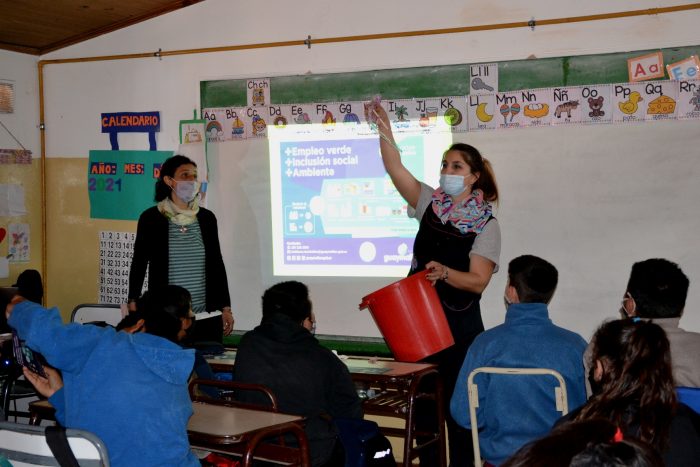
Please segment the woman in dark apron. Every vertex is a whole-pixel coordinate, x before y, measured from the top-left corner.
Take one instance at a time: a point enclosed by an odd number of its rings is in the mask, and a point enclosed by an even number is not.
[[[498,191],[491,165],[474,147],[461,143],[454,144],[443,154],[439,187],[435,189],[417,180],[404,166],[393,136],[388,116],[377,101],[367,104],[367,113],[370,120],[376,119],[383,163],[397,190],[409,205],[409,215],[421,221],[414,244],[413,259],[410,274],[428,269],[427,278],[434,283],[456,344],[425,360],[437,364],[443,381],[445,417],[448,426],[450,466],[472,466],[471,438],[469,431],[456,424],[449,413],[449,404],[459,371],[472,341],[484,329],[480,312],[479,300],[493,273],[497,271],[500,252],[500,228],[492,212],[492,203],[498,202]],[[421,465],[435,465],[427,460],[427,454],[421,458]]]

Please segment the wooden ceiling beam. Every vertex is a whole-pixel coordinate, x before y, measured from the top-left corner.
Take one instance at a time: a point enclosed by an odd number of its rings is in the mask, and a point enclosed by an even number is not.
[[[4,42],[0,42],[0,49],[16,52],[34,55],[41,55],[40,50],[37,48],[21,45]]]

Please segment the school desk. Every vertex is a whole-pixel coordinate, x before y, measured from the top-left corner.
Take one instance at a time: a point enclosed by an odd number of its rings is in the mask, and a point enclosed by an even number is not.
[[[302,425],[303,417],[267,411],[194,402],[193,407],[193,414],[188,423],[188,434],[192,447],[215,452],[242,456],[242,467],[252,466],[253,458],[286,463],[284,465],[294,465],[305,466],[309,465],[309,457],[308,446]],[[296,436],[299,447],[262,442],[271,437],[282,436],[288,434]]]
[[[440,467],[446,466],[446,456],[442,382],[434,364],[400,362],[388,359],[361,357],[343,357],[342,360],[347,366],[363,401],[363,409],[365,414],[403,419],[403,428],[385,426],[380,423],[382,431],[385,435],[404,439],[402,463],[406,467],[410,466],[413,459],[417,458],[421,450],[437,444]],[[206,357],[214,372],[231,372],[235,363],[236,350],[228,350],[221,355]],[[435,413],[435,421],[430,425],[434,428],[419,432],[416,426],[416,405],[427,404],[431,413]]]

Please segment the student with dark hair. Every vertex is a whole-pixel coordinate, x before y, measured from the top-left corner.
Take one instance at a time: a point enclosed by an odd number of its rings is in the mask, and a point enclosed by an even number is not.
[[[700,387],[700,333],[684,331],[679,325],[685,306],[690,281],[677,264],[665,259],[649,259],[633,265],[620,310],[624,317],[638,317],[651,320],[665,331],[670,343],[674,378],[676,386]]]
[[[664,467],[663,461],[659,453],[651,446],[638,440],[624,437],[619,428],[606,419],[591,419],[583,421],[564,424],[554,429],[546,436],[523,447],[504,463],[501,467],[530,467],[535,466],[558,467]]]
[[[199,316],[193,330],[193,342],[222,342],[222,334],[230,334],[233,328],[234,320],[231,310],[227,278],[219,243],[217,220],[212,212],[199,206],[199,186],[196,163],[184,156],[176,154],[162,164],[155,188],[155,199],[157,205],[144,211],[139,218],[129,279],[129,294],[130,310],[134,310],[142,289],[147,268],[149,276],[149,290],[161,289],[169,284],[179,285],[191,292],[193,310]]]
[[[553,324],[549,317],[548,305],[557,286],[558,272],[552,264],[536,256],[524,255],[511,260],[508,269],[508,279],[504,297],[507,307],[505,322],[479,335],[471,346],[461,369],[451,400],[451,413],[455,420],[466,429],[471,427],[467,386],[467,378],[475,368],[485,367],[546,368],[556,370],[564,377],[570,409],[585,403],[584,375],[582,356],[587,343],[581,336]],[[477,414],[480,432],[480,445],[483,456],[490,464],[499,465],[523,445],[547,433],[560,414],[556,409],[553,386],[556,382],[553,377],[493,375],[481,373],[474,378],[479,387],[479,403]]]
[[[200,466],[199,462],[190,449],[187,434],[187,424],[192,412],[187,383],[194,363],[194,351],[182,349],[178,344],[178,336],[188,325],[189,306],[186,310],[168,305],[169,289],[165,288],[145,296],[140,302],[137,314],[128,316],[119,326],[121,332],[112,328],[72,323],[64,326],[57,308],[48,310],[19,296],[15,297],[6,312],[10,324],[29,347],[41,353],[52,367],[45,367],[47,379],[25,368],[24,374],[56,409],[56,418],[64,427],[84,429],[94,433],[106,444],[111,466]]]
[[[31,301],[39,304],[43,304],[43,298],[44,290],[41,275],[38,270],[28,269],[20,273],[14,286],[18,288],[18,294]]]
[[[343,464],[343,449],[336,440],[338,432],[332,418],[362,418],[361,405],[347,367],[329,350],[321,346],[314,336],[315,320],[307,287],[296,280],[277,284],[266,290],[262,298],[263,314],[261,324],[243,336],[238,348],[233,375],[234,381],[261,384],[270,388],[277,398],[280,411],[306,417],[306,431],[313,466],[326,465],[330,467]],[[265,404],[266,400],[256,393],[242,393],[236,397],[245,402]]]
[[[670,344],[662,328],[651,322],[633,318],[604,323],[597,331],[592,340],[591,369],[589,378],[593,389],[593,395],[584,406],[563,418],[562,422],[570,420],[580,421],[595,418],[606,418],[621,429],[625,436],[637,437],[653,446],[661,452],[668,466],[681,466],[696,465],[700,457],[700,416],[687,406],[677,401],[672,373]]]

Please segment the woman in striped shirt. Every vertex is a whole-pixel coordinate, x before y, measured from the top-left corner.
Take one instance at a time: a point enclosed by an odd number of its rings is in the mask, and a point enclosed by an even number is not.
[[[210,211],[198,205],[200,183],[197,180],[197,166],[193,161],[183,155],[174,155],[162,164],[155,189],[155,199],[157,205],[144,211],[139,218],[129,279],[129,298],[130,308],[141,293],[147,268],[149,276],[148,288],[152,290],[172,284],[186,288],[192,296],[192,307],[197,316],[192,336],[193,342],[214,342],[221,343],[223,334],[229,335],[233,328],[234,320],[231,309],[226,272],[221,254],[216,216]]]

